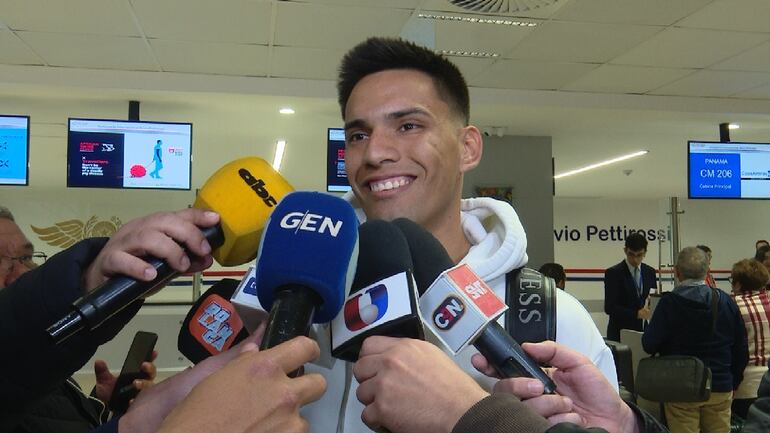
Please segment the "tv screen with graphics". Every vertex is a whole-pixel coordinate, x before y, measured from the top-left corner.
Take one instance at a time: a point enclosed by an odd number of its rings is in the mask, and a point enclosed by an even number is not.
[[[0,185],[29,185],[29,116],[5,115],[0,115]]]
[[[344,129],[340,128],[328,128],[327,135],[327,191],[334,192],[345,192],[351,189],[346,175],[345,166],[345,138]]]
[[[717,142],[688,141],[688,197],[695,199],[770,199],[770,143]]]
[[[189,190],[191,181],[192,143],[192,123],[182,123],[84,119],[70,118],[68,132],[67,187],[120,188],[145,189],[172,189]]]

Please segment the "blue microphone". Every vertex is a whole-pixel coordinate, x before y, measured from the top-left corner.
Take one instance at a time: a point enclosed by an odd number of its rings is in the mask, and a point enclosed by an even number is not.
[[[325,323],[331,321],[340,310],[354,278],[358,254],[358,221],[352,206],[342,199],[327,194],[312,192],[293,192],[284,197],[272,213],[263,233],[256,265],[256,278],[257,296],[262,306],[269,311],[266,331],[260,349],[267,349],[300,335],[308,335],[311,323]]]

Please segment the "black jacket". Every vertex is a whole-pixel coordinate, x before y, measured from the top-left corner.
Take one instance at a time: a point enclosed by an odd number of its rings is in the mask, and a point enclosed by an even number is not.
[[[560,423],[552,426],[543,418],[533,412],[514,395],[503,393],[495,393],[479,402],[468,410],[460,419],[453,429],[452,433],[581,433],[607,433],[602,428],[585,428],[569,423]],[[629,403],[636,416],[641,428],[641,433],[668,433],[667,429],[648,413]]]
[[[56,386],[55,389],[29,407],[20,423],[14,427],[13,433],[83,433],[91,431],[106,421],[109,412],[103,403],[96,398],[85,394],[77,382],[70,378]]]
[[[607,338],[614,341],[620,341],[620,329],[643,330],[643,321],[637,318],[638,310],[642,308],[649,294],[651,288],[655,288],[656,282],[655,272],[653,268],[643,263],[641,264],[642,296],[638,294],[635,283],[625,260],[605,270],[604,281],[605,296],[604,309],[609,316],[607,331]]]
[[[112,339],[137,312],[141,306],[141,302],[136,302],[111,318],[95,331],[83,331],[59,345],[54,345],[45,332],[48,327],[70,311],[72,303],[82,295],[81,281],[83,273],[107,241],[103,237],[82,241],[52,257],[43,265],[21,276],[15,283],[0,291],[0,345],[4,352],[0,359],[0,410],[0,432],[12,431],[42,398],[53,391],[92,357],[99,346]]]
[[[704,284],[677,286],[671,293],[662,297],[642,338],[643,349],[648,353],[666,355],[691,355],[701,359],[712,372],[712,392],[729,392],[737,388],[743,377],[743,373],[748,361],[748,347],[745,327],[736,303],[729,295],[718,289],[715,291],[718,295],[716,325],[712,333],[713,314],[711,307],[712,289]]]

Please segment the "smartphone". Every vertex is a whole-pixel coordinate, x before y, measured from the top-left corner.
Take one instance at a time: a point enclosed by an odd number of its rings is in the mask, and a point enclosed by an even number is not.
[[[141,364],[151,360],[154,348],[157,341],[158,335],[152,332],[138,331],[135,335],[116,383],[109,401],[109,409],[118,414],[124,414],[128,408],[129,401],[137,395],[138,391],[133,385],[134,380],[139,379],[148,379],[147,374],[140,370]]]

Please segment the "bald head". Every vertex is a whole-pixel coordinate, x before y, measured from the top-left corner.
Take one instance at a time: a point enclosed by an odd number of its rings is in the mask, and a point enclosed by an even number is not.
[[[680,251],[675,267],[680,280],[701,280],[705,279],[709,266],[709,261],[705,252],[696,247],[686,247]]]

